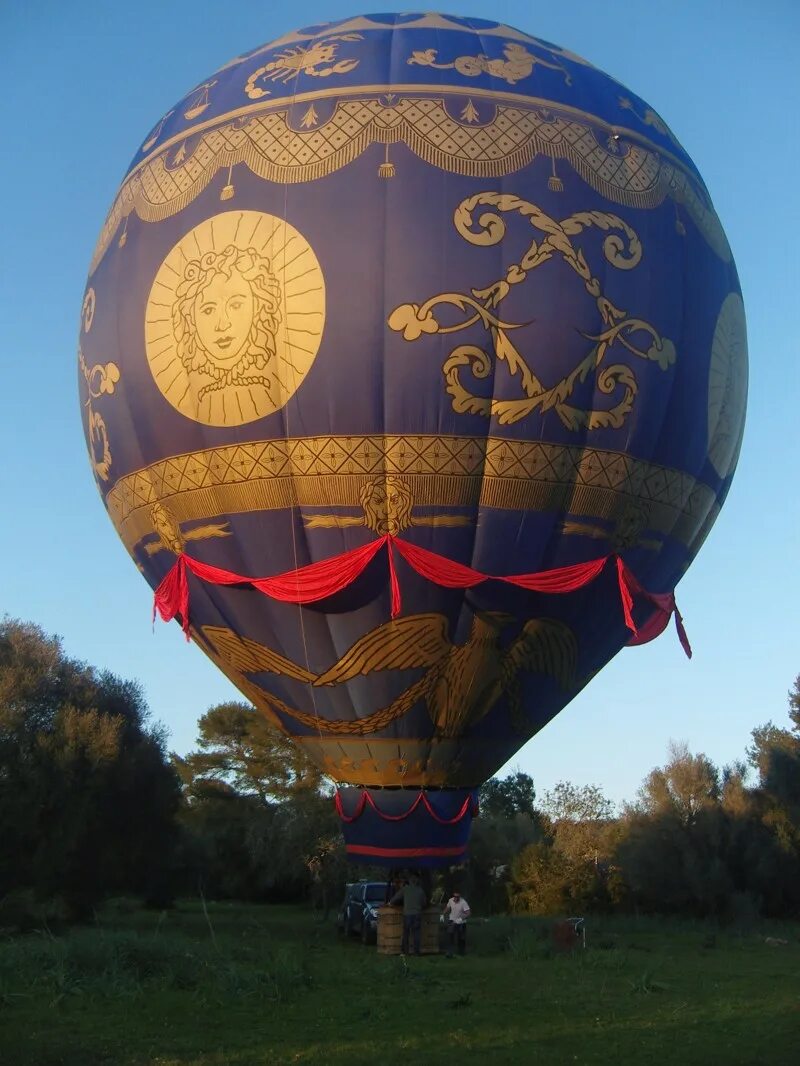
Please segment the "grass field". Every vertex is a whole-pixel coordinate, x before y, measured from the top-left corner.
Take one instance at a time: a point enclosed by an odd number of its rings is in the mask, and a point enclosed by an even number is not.
[[[685,1066],[790,1066],[800,1062],[800,925],[777,925],[722,932],[709,925],[641,919],[588,919],[586,949],[565,955],[552,951],[548,921],[496,918],[469,927],[469,954],[464,959],[383,957],[357,942],[339,942],[333,925],[299,907],[210,904],[208,921],[199,903],[185,903],[165,915],[111,904],[94,925],[56,937],[45,931],[0,941],[0,1063],[4,1066],[247,1066],[297,1063],[330,1066],[487,1063],[598,1064],[652,1063]],[[769,946],[766,936],[789,940],[788,945]]]

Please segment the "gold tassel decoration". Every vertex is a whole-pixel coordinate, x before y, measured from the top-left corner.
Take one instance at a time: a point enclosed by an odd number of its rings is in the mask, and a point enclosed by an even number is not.
[[[387,179],[395,176],[396,171],[394,164],[391,163],[389,159],[389,146],[387,142],[385,152],[385,159],[378,169],[378,173],[381,178]]]
[[[556,172],[555,161],[555,157],[552,157],[552,173],[548,181],[548,188],[554,192],[563,192],[564,186],[562,181],[558,176]]]
[[[220,200],[223,201],[229,200],[233,198],[235,193],[235,188],[232,182],[232,166],[229,166],[228,179],[220,194]]]

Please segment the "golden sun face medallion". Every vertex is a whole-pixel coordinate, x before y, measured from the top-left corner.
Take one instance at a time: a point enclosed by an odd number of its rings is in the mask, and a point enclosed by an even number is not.
[[[279,411],[298,389],[312,365],[321,341],[325,318],[325,283],[318,259],[304,237],[289,222],[264,212],[231,210],[211,217],[187,233],[170,251],[156,273],[147,302],[145,318],[146,356],[155,384],[172,407],[190,419],[211,426],[239,426]]]

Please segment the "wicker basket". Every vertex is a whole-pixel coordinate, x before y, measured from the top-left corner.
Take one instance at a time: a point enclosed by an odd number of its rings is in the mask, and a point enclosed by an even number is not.
[[[402,908],[385,905],[378,909],[377,942],[377,953],[389,955],[397,955],[401,954],[403,923]],[[440,950],[440,939],[439,908],[427,908],[422,915],[420,947],[422,954],[438,954]]]

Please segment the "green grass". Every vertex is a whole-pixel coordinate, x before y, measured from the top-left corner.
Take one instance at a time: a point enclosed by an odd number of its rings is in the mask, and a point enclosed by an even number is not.
[[[4,1066],[261,1066],[296,1063],[312,1066],[478,1063],[604,1064],[645,1063],[708,1066],[783,1066],[800,1060],[800,925],[757,926],[740,933],[697,923],[611,918],[587,919],[587,949],[567,956],[553,951],[546,920],[497,918],[470,926],[467,958],[426,957],[406,960],[380,956],[356,942],[339,942],[334,929],[303,908],[209,904],[209,921],[198,903],[186,903],[164,916],[118,905],[105,908],[96,925],[53,938],[47,931],[0,940],[0,1063]],[[789,940],[788,946],[768,946],[765,935]]]

